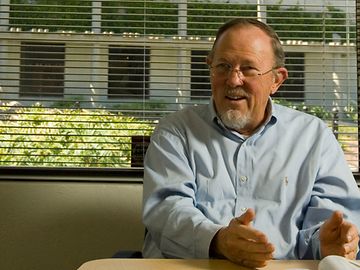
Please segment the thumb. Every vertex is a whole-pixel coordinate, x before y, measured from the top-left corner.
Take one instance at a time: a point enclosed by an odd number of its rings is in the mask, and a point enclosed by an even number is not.
[[[243,225],[250,225],[250,223],[254,220],[255,216],[255,211],[253,209],[249,208],[245,213],[240,216],[241,217],[236,218],[237,222],[238,222]]]
[[[339,211],[335,211],[330,218],[326,220],[324,224],[322,226],[322,231],[326,231],[329,232],[337,230],[339,227],[343,222],[343,213]]]

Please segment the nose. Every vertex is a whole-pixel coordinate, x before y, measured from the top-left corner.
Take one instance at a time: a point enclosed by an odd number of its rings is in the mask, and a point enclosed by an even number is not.
[[[228,85],[232,87],[241,86],[244,84],[244,77],[242,73],[239,69],[232,69],[229,73],[226,81]]]

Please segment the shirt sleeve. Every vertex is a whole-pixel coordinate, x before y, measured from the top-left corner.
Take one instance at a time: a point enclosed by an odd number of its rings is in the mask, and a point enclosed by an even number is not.
[[[305,211],[303,221],[302,228],[299,233],[298,242],[298,254],[300,259],[321,259],[321,255],[319,235],[319,229],[323,222],[331,216],[334,211],[339,210],[343,212],[345,219],[354,224],[359,228],[360,220],[360,195],[359,190],[347,163],[342,150],[339,144],[329,129],[326,129],[324,133],[319,140],[322,148],[320,152],[317,176],[313,187],[310,202]]]
[[[149,147],[146,155],[144,167],[143,222],[151,236],[151,241],[154,241],[156,246],[161,252],[163,257],[180,258],[209,258],[209,247],[212,239],[221,226],[213,223],[196,207],[196,198],[195,194],[197,189],[194,170],[191,166],[188,161],[185,145],[180,136],[162,129],[158,129],[153,133]]]

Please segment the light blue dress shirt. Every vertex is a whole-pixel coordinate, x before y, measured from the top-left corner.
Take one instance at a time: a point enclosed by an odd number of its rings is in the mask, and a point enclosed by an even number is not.
[[[254,208],[256,215],[253,226],[266,234],[269,240],[275,247],[274,258],[279,259],[320,259],[319,227],[325,219],[329,218],[334,210],[341,210],[348,221],[360,226],[360,194],[341,148],[332,132],[323,121],[313,116],[273,103],[269,100],[271,115],[268,120],[255,134],[245,139],[235,132],[225,128],[217,117],[212,102],[208,105],[189,107],[168,116],[161,120],[152,136],[145,160],[144,169],[143,222],[148,230],[143,249],[144,257],[187,258],[208,258],[211,240],[220,228],[228,225],[231,219],[241,215],[249,208]]]

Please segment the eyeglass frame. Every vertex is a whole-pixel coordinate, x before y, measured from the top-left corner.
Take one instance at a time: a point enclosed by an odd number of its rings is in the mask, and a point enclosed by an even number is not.
[[[241,79],[240,73],[241,74],[243,78],[253,78],[265,75],[274,70],[280,67],[277,66],[273,67],[270,69],[264,72],[259,72],[251,76],[245,76],[242,70],[240,69],[235,69],[231,64],[225,63],[220,63],[219,65],[213,66],[209,65],[209,69],[216,69],[220,64],[224,64],[230,66],[229,70],[227,72],[226,77],[225,74],[223,76],[227,78],[228,78],[230,74],[234,71],[236,71],[236,73],[239,79]]]

